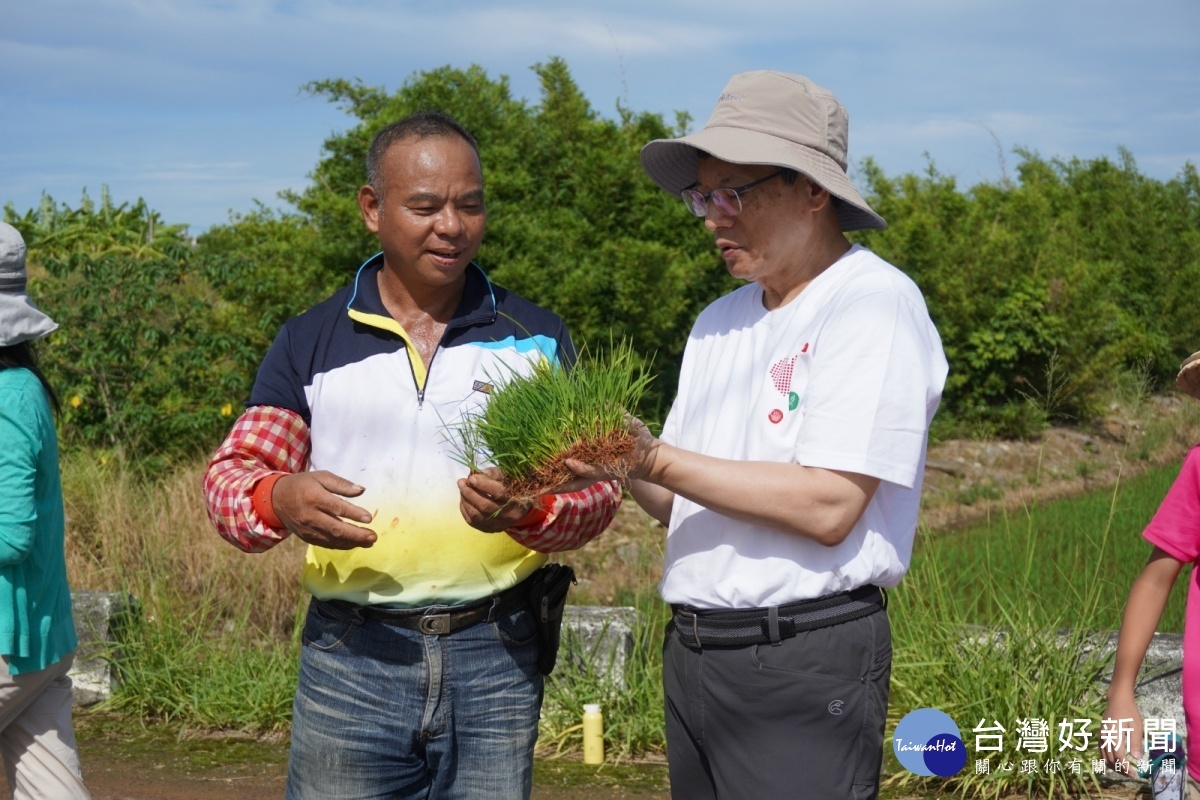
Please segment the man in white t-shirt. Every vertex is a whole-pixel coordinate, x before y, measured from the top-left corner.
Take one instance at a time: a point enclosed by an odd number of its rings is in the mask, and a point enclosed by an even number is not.
[[[683,358],[678,393],[659,439],[634,420],[640,446],[630,491],[643,508],[669,528],[661,594],[676,609],[664,650],[668,756],[674,798],[865,798],[877,796],[891,661],[891,637],[882,589],[896,585],[908,568],[917,521],[928,431],[948,372],[940,341],[918,287],[898,269],[845,238],[843,231],[886,226],[845,176],[848,114],[831,93],[799,75],[760,71],[733,76],[703,131],[679,139],[652,141],[640,153],[647,174],[705,221],[731,274],[750,282],[704,309],[692,329]],[[597,470],[573,462],[579,474],[598,477]]]

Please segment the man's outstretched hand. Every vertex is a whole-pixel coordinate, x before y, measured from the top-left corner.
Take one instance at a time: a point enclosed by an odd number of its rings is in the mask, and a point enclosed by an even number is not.
[[[351,520],[365,524],[371,521],[372,515],[366,510],[343,499],[362,495],[363,488],[327,471],[317,471],[287,475],[277,481],[271,492],[271,502],[276,514],[290,532],[306,542],[323,548],[344,550],[372,546],[378,537],[372,530],[344,521]]]
[[[635,450],[625,461],[623,468],[617,470],[601,465],[595,465],[574,459],[566,459],[565,466],[578,476],[584,485],[605,480],[634,480],[647,478],[654,467],[660,441],[655,437],[641,420],[626,413],[625,422],[627,431],[635,438]]]

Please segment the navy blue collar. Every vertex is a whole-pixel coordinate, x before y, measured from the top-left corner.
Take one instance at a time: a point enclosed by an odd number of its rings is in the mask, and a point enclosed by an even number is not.
[[[496,320],[497,312],[494,290],[485,273],[476,263],[472,262],[467,267],[462,297],[446,329],[464,327],[477,324],[490,324]],[[383,269],[384,257],[382,251],[370,258],[361,265],[356,275],[352,294],[347,306],[347,312],[353,311],[363,315],[382,317],[391,320],[391,316],[383,304],[378,285],[378,274]]]

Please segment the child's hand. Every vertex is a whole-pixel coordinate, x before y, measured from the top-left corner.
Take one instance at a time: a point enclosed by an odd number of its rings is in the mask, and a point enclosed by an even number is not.
[[[1115,720],[1120,734],[1116,736],[1115,748],[1110,741],[1101,740],[1101,752],[1108,768],[1115,769],[1118,761],[1125,762],[1119,771],[1131,776],[1136,776],[1138,762],[1145,756],[1142,752],[1143,728],[1143,718],[1133,698],[1110,698],[1102,717],[1103,720]],[[1121,720],[1132,720],[1132,731],[1129,725],[1121,725]],[[1128,738],[1124,734],[1129,729]]]

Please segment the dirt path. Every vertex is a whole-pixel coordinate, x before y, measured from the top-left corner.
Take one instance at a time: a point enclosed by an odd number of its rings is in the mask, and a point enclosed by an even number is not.
[[[241,798],[245,800],[276,800],[283,797],[286,773],[287,745],[286,740],[264,741],[235,736],[223,737],[186,737],[165,726],[151,724],[144,726],[107,715],[77,710],[75,721],[85,781],[96,800],[216,800],[220,798]]]
[[[95,800],[277,800],[284,796],[288,742],[283,738],[265,741],[239,736],[189,736],[165,725],[142,725],[95,712],[76,711],[76,726],[85,780]],[[609,765],[596,769],[576,761],[539,759],[535,765],[534,800],[669,800],[665,764]],[[0,786],[7,788],[0,772]]]
[[[284,795],[287,752],[287,740],[260,741],[234,735],[190,737],[164,725],[143,725],[87,711],[77,713],[76,723],[85,778],[95,800],[280,800]],[[670,800],[665,763],[607,765],[601,768],[588,767],[577,761],[539,759],[535,764],[535,783],[531,800]],[[1091,800],[1149,800],[1148,795],[1131,786],[1110,787]],[[883,790],[884,800],[942,800],[938,795],[920,797]],[[0,772],[0,787],[7,790]]]

